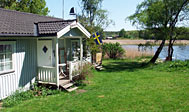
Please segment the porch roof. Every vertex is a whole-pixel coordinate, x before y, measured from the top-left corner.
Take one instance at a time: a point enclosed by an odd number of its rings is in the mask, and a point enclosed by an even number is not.
[[[63,20],[61,21],[52,21],[40,22],[36,23],[38,28],[38,31],[39,35],[46,35],[50,34],[51,35],[55,34],[56,36],[56,33],[63,29],[67,26],[74,22],[76,20]]]

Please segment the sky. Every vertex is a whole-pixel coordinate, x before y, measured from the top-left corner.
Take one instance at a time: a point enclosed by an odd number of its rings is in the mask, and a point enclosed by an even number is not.
[[[112,25],[105,29],[107,31],[119,31],[124,28],[126,31],[135,30],[136,30],[136,27],[131,24],[129,20],[125,21],[125,18],[131,15],[135,12],[136,8],[137,5],[143,1],[144,0],[103,0],[101,9],[106,9],[109,13],[108,17],[114,21],[115,23],[115,25]],[[52,16],[60,18],[63,18],[62,14],[63,6],[63,0],[46,0],[47,6],[48,7],[50,11],[49,15]],[[64,0],[64,19],[73,19],[74,17],[69,15],[69,12],[72,7],[76,7],[75,8],[77,12],[77,13],[81,13],[80,2],[80,0]]]

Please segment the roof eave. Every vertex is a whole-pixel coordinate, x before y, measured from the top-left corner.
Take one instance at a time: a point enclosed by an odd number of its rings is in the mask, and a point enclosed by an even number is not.
[[[33,34],[0,34],[0,37],[36,37],[38,36],[34,36]]]
[[[57,33],[57,37],[60,38],[61,37],[72,29],[74,28],[78,28],[87,38],[90,38],[91,35],[79,22],[75,21],[73,22],[69,25],[63,29],[58,32]]]

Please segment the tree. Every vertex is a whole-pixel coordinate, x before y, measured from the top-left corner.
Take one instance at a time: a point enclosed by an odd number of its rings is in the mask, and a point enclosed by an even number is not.
[[[126,31],[123,29],[121,29],[119,33],[119,37],[126,37]]]
[[[108,27],[109,25],[113,23],[113,21],[108,18],[108,11],[106,10],[101,9],[101,5],[103,0],[80,0],[81,2],[81,4],[82,14],[80,14],[78,15],[80,23],[88,30],[91,34],[95,32],[99,32],[102,38],[105,34],[104,33],[104,29]],[[91,53],[93,57],[91,58],[95,57],[96,52],[99,52],[101,48],[101,46],[95,44],[93,37],[88,40],[88,45],[90,48]]]
[[[4,8],[14,10],[23,12],[27,12],[41,15],[48,15],[49,11],[50,10],[46,7],[46,3],[45,0],[0,0],[0,8]]]
[[[168,11],[168,13],[167,14],[170,19],[169,30],[169,42],[168,51],[168,55],[166,59],[168,61],[172,61],[173,51],[174,51],[173,46],[174,43],[177,38],[177,36],[181,33],[177,31],[176,30],[176,24],[181,21],[185,20],[187,18],[188,20],[189,8],[189,1],[187,0],[175,1],[177,0],[174,0],[167,2],[167,6],[166,7]],[[172,6],[169,6],[170,5]]]
[[[79,14],[79,19],[82,24],[86,27],[88,28],[91,33],[95,31],[96,30],[100,29],[101,30],[106,28],[111,24],[114,22],[112,20],[108,18],[108,11],[106,10],[101,9],[101,5],[103,0],[81,0],[81,4],[82,14]]]
[[[82,9],[82,16],[83,16],[89,19],[89,21],[87,21],[92,27],[93,23],[94,19],[95,21],[95,17],[97,12],[100,8],[102,1],[103,0],[81,0],[82,7],[81,5]]]
[[[128,18],[133,24],[141,26],[142,28],[150,30],[154,35],[157,40],[162,40],[161,44],[160,45],[152,59],[149,61],[154,64],[157,59],[165,44],[165,40],[168,39],[169,39],[169,47],[170,49],[174,42],[174,41],[176,38],[173,39],[174,34],[173,33],[178,22],[182,22],[188,14],[188,0],[146,0],[137,6],[137,10],[136,11],[133,15],[129,16]],[[168,50],[169,54],[171,51],[169,52]]]

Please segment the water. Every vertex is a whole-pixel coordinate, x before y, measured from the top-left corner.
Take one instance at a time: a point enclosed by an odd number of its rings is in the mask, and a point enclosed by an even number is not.
[[[173,55],[173,60],[184,60],[182,61],[187,60],[189,60],[189,45],[175,45],[177,46],[173,46],[174,50]],[[159,58],[164,60],[167,56],[168,46],[164,46],[164,47],[161,52],[159,56]],[[126,49],[130,48],[138,50],[138,45],[122,45],[123,48]],[[159,46],[154,46],[151,48],[147,48],[146,51],[153,51],[155,53],[157,49]]]

